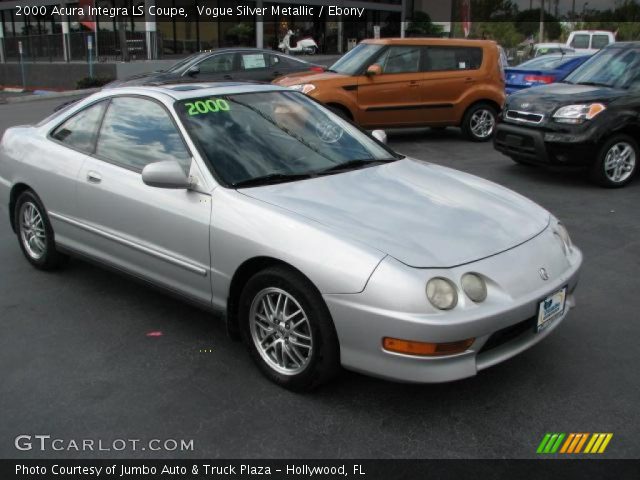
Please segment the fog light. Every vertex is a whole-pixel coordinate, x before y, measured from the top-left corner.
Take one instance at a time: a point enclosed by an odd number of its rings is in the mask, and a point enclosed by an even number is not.
[[[451,355],[464,352],[474,343],[474,338],[454,342],[440,343],[431,343],[405,340],[388,337],[383,337],[383,348],[388,351],[392,352],[418,356],[436,356]]]

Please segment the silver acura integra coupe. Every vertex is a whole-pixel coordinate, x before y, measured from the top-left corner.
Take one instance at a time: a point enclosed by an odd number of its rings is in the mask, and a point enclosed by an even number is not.
[[[367,134],[302,94],[275,86],[224,83],[133,87],[100,92],[69,106],[36,125],[9,128],[0,146],[0,204],[9,210],[9,218],[27,260],[40,270],[60,266],[69,254],[80,255],[128,273],[225,314],[230,334],[242,337],[258,366],[270,379],[287,388],[305,390],[329,380],[341,367],[381,377],[408,382],[441,382],[464,378],[513,356],[541,340],[560,324],[571,306],[582,256],[563,226],[549,212],[514,192],[471,175],[398,155],[385,146],[382,130]]]

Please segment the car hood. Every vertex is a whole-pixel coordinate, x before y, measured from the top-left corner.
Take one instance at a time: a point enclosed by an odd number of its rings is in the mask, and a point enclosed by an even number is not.
[[[301,72],[299,73],[290,74],[276,79],[273,83],[285,87],[302,83],[310,83],[328,81],[328,80],[333,81],[352,78],[350,76],[333,72],[319,72],[317,73]]]
[[[451,169],[411,159],[405,159],[390,163],[312,179],[238,190],[243,194],[299,214],[330,227],[340,234],[373,247],[412,267],[446,268],[471,262],[499,253],[527,241],[545,229],[549,221],[549,213],[531,201],[507,189],[486,180]]]
[[[522,110],[543,113],[550,113],[554,111],[559,107],[563,105],[594,102],[598,101],[603,102],[611,101],[625,94],[624,90],[615,89],[607,87],[568,84],[566,83],[555,83],[525,90],[508,96],[506,109]]]

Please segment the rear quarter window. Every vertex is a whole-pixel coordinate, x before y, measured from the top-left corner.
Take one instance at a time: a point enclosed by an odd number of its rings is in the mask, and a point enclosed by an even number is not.
[[[589,47],[590,36],[587,34],[577,34],[579,35],[575,35],[571,43],[571,47],[584,49],[588,49]]]
[[[482,48],[476,47],[451,47],[429,46],[425,47],[423,67],[423,71],[446,71],[469,70],[478,70],[482,64],[483,56],[483,52]]]
[[[596,49],[600,49],[603,48],[609,44],[609,37],[606,35],[593,35],[592,40],[592,48]]]

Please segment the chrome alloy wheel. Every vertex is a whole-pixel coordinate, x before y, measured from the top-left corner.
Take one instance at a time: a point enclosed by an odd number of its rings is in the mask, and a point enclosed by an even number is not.
[[[20,228],[20,237],[25,250],[33,260],[38,260],[42,258],[46,252],[46,234],[44,220],[38,208],[34,203],[28,201],[21,205],[19,214]]]
[[[622,141],[612,145],[606,154],[604,164],[605,175],[611,182],[618,183],[623,182],[628,179],[634,170],[636,161],[636,154],[633,146],[626,142]]]
[[[470,130],[478,139],[485,139],[492,135],[495,127],[495,119],[491,111],[481,108],[473,113],[470,120]]]
[[[302,307],[294,297],[282,289],[271,287],[262,290],[256,294],[252,302],[250,310],[250,330],[253,341],[260,355],[273,370],[285,375],[294,375],[303,371],[307,367],[314,349],[311,327],[307,316]]]

